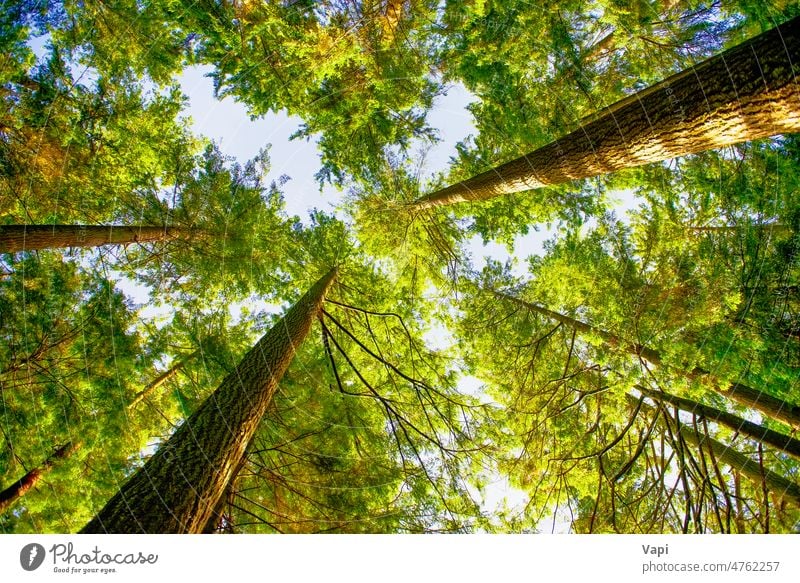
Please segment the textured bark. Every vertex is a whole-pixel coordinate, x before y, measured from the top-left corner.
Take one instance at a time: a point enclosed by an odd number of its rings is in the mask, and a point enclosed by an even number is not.
[[[682,424],[680,428],[680,434],[685,441],[699,447],[709,447],[720,462],[732,468],[758,485],[766,484],[767,489],[775,495],[786,500],[795,506],[800,507],[800,486],[784,477],[762,466],[745,455],[714,439],[699,433],[690,427]]]
[[[37,484],[50,469],[59,461],[68,457],[81,446],[79,442],[68,442],[57,450],[40,466],[29,471],[21,478],[2,491],[0,494],[0,516],[18,500]]]
[[[106,225],[0,225],[0,253],[12,253],[44,249],[80,247],[93,247],[106,245],[138,243],[167,240],[187,235],[187,231],[183,228],[173,227],[138,225],[130,226]]]
[[[795,79],[795,68],[800,60],[800,16],[600,111],[579,129],[541,148],[465,181],[419,198],[409,206],[415,210],[467,201],[485,200],[498,196],[595,176],[688,154],[779,134],[800,132],[800,85]]]
[[[747,407],[755,408],[771,418],[785,423],[796,430],[800,430],[800,406],[781,399],[776,398],[756,389],[740,383],[735,383],[726,388],[720,387],[720,393],[729,398]],[[695,369],[701,372],[705,372],[700,369]]]
[[[242,469],[246,460],[246,456],[244,456],[239,465],[234,471],[232,477],[219,500],[213,510],[206,524],[202,530],[202,534],[216,534],[220,533],[231,534],[235,533],[235,525],[229,522],[231,516],[225,512],[234,504],[237,493],[237,482]]]
[[[166,371],[159,375],[145,387],[135,395],[133,400],[127,407],[129,410],[134,408],[146,397],[161,386],[170,379],[176,376],[184,367],[187,363],[199,354],[199,349],[181,360]]]
[[[672,405],[680,409],[718,423],[760,442],[766,446],[770,446],[796,458],[800,460],[800,440],[751,422],[732,414],[698,402],[659,391],[637,386],[637,389],[645,395],[666,404]]]
[[[559,322],[579,332],[594,334],[599,337],[609,346],[621,349],[635,356],[643,358],[657,366],[664,366],[660,352],[637,343],[632,343],[601,329],[575,319],[507,294],[489,289],[491,293],[497,297]],[[726,387],[714,382],[713,387],[716,392],[746,407],[754,409],[775,420],[783,422],[795,429],[800,429],[800,406],[771,396],[763,392],[743,384],[735,383]],[[682,374],[691,379],[707,378],[713,381],[713,376],[706,370],[697,367],[689,371],[683,371]]]
[[[237,367],[225,377],[216,391],[179,428],[80,532],[87,533],[201,533],[208,523],[220,498],[239,467],[246,450],[263,416],[271,402],[278,383],[294,357],[296,349],[304,340],[319,312],[326,293],[336,277],[335,268],[319,280],[259,341],[244,357]]]

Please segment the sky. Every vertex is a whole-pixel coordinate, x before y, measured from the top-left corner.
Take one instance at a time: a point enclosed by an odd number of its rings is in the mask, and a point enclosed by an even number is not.
[[[320,169],[320,158],[314,140],[289,140],[290,135],[295,132],[302,122],[299,117],[272,113],[260,119],[250,119],[245,106],[228,97],[218,101],[214,96],[212,80],[206,75],[211,71],[211,67],[195,66],[186,70],[180,79],[181,89],[189,99],[186,113],[192,119],[195,132],[214,140],[225,154],[236,158],[243,163],[258,154],[259,150],[270,144],[271,167],[266,181],[278,180],[283,175],[292,178],[282,188],[285,198],[287,212],[306,221],[308,211],[314,208],[331,211],[341,202],[343,193],[328,184],[321,190],[313,175]],[[476,98],[460,84],[451,84],[442,95],[438,97],[428,117],[429,124],[438,130],[440,141],[425,152],[423,174],[430,176],[448,167],[457,143],[476,131],[472,116],[466,107]],[[515,240],[515,255],[522,260],[517,265],[518,275],[522,275],[525,264],[524,258],[533,253],[541,253],[543,243],[555,233],[544,225]],[[505,261],[511,257],[505,246],[492,242],[484,245],[477,234],[469,240],[466,249],[475,260],[478,267],[487,258]]]

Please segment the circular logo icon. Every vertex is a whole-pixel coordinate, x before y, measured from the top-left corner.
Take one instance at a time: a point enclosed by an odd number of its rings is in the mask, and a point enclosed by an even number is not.
[[[27,571],[33,571],[40,567],[44,560],[46,555],[44,547],[37,543],[30,543],[23,547],[20,553],[20,563],[23,569]]]

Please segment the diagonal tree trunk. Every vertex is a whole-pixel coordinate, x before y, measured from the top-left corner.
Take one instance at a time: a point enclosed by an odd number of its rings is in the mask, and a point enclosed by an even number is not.
[[[769,417],[787,424],[795,430],[800,430],[800,406],[781,399],[776,398],[764,392],[740,383],[734,383],[727,387],[717,387],[721,394],[747,407],[754,408],[760,411]],[[707,370],[695,369],[700,374],[707,374]]]
[[[679,434],[686,442],[699,448],[707,447],[711,450],[718,461],[730,467],[734,472],[734,476],[741,474],[757,485],[766,484],[767,489],[777,496],[786,500],[795,506],[800,507],[800,485],[763,466],[726,444],[698,432],[684,423],[679,423]],[[638,405],[640,402],[638,398],[628,394],[627,399],[633,405]],[[657,408],[649,404],[644,406],[655,412]],[[673,418],[661,423],[667,423],[672,427]]]
[[[312,286],[309,290],[259,341],[244,357],[237,367],[225,377],[216,391],[177,430],[80,532],[87,533],[201,533],[208,523],[220,498],[239,467],[247,447],[272,400],[278,384],[319,313],[326,294],[336,277],[337,269],[333,269]]]
[[[80,447],[80,442],[68,442],[59,448],[40,466],[29,471],[21,478],[2,491],[0,494],[0,516],[18,500],[37,484],[50,469],[59,461],[67,458]]]
[[[570,317],[496,290],[488,289],[494,296],[515,304],[528,310],[559,322],[579,332],[594,334],[611,347],[618,347],[635,356],[643,358],[657,366],[664,366],[663,360],[659,352],[643,345],[629,342],[606,331]],[[771,396],[746,385],[735,383],[725,388],[715,382],[713,386],[718,393],[737,402],[746,407],[758,410],[768,417],[787,424],[794,429],[800,429],[800,406]],[[709,372],[698,367],[682,373],[689,379],[698,379],[704,377],[712,378]]]
[[[747,224],[732,226],[703,226],[689,227],[690,231],[696,233],[740,233],[744,232],[748,229],[760,229],[768,231],[772,233],[780,234],[791,233],[792,229],[791,225],[776,223],[765,223],[761,224]]]
[[[78,247],[93,247],[97,246],[162,241],[187,236],[189,232],[186,228],[142,225],[127,226],[117,225],[2,225],[0,229],[0,253],[12,253],[35,250]]]
[[[706,435],[701,434],[688,426],[681,423],[679,431],[685,441],[699,447],[708,446],[719,461],[746,477],[758,485],[765,483],[768,490],[778,497],[786,500],[795,506],[800,508],[800,485],[768,469],[727,445]]]
[[[421,197],[409,205],[412,210],[420,210],[467,201],[480,201],[503,195],[595,176],[688,154],[779,134],[800,132],[800,85],[795,78],[797,64],[800,59],[800,16],[625,99],[597,113],[582,127],[552,143],[465,181]]]
[[[197,356],[201,352],[197,350],[177,362],[177,363],[159,375],[145,387],[134,396],[134,398],[127,407],[130,410],[136,407],[142,400],[169,380],[174,377],[184,368],[186,364]]]
[[[794,457],[800,460],[800,440],[791,437],[749,421],[735,415],[695,401],[637,385],[637,390],[655,400],[672,405],[684,411],[689,412],[726,426],[733,430]]]
[[[203,534],[227,533],[230,534],[235,533],[235,525],[229,522],[230,518],[226,511],[235,501],[237,493],[237,483],[240,474],[247,460],[247,454],[245,454],[237,467],[232,474],[232,477],[213,510],[206,524],[202,530]]]

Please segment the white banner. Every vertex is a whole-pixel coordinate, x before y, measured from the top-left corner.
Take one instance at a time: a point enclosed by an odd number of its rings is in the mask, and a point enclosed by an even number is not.
[[[260,580],[376,582],[413,582],[444,581],[498,583],[548,580],[622,581],[743,581],[800,582],[800,539],[790,535],[695,536],[591,535],[464,535],[415,536],[347,535],[325,536],[169,535],[68,535],[4,535],[0,537],[0,581],[152,582],[170,580],[229,581],[244,577]]]

